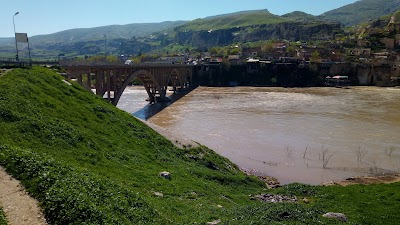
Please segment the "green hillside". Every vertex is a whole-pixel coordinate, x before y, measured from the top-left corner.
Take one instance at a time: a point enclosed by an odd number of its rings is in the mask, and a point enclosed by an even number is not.
[[[351,4],[347,5],[340,8],[329,11],[321,15],[320,17],[327,20],[334,21],[338,21],[346,26],[351,26],[370,21],[378,18],[385,15],[390,14],[400,9],[400,0],[361,0]]]
[[[310,14],[309,14],[299,11],[296,11],[282,15],[282,17],[288,19],[296,21],[316,21],[317,19],[318,18],[314,16]]]
[[[226,14],[217,16],[209,17],[202,19],[197,19],[187,23],[179,27],[179,30],[189,30],[193,31],[206,30],[215,30],[226,29],[245,26],[265,24],[272,24],[281,23],[287,20],[279,16],[272,14],[266,10],[256,10],[254,11],[246,11],[229,14]]]
[[[228,209],[237,205],[250,204],[248,195],[262,191],[263,183],[244,175],[233,164],[204,147],[189,149],[178,149],[170,142],[127,113],[119,110],[110,104],[75,85],[70,86],[61,81],[61,77],[47,70],[41,69],[18,70],[3,75],[0,79],[0,86],[3,91],[0,95],[0,124],[2,131],[0,138],[0,164],[5,166],[42,202],[46,216],[55,224],[86,222],[96,224],[102,221],[106,224],[156,223],[160,224],[192,222],[206,222],[222,215],[224,210],[218,209],[217,205],[222,205]],[[158,175],[163,171],[171,172],[171,180],[164,179]],[[158,197],[155,192],[163,193],[164,197]]]
[[[58,32],[53,34],[33,36],[30,40],[35,44],[61,43],[76,42],[94,40],[104,40],[104,35],[106,35],[107,39],[126,38],[139,37],[149,35],[152,33],[156,32],[187,23],[184,21],[165,21],[167,22],[155,23],[138,23],[123,25],[114,25],[98,27],[90,28],[84,28],[74,29]]]
[[[234,164],[205,147],[180,149],[138,120],[75,84],[71,85],[62,81],[62,77],[48,69],[36,68],[32,69],[16,69],[0,76],[0,126],[2,132],[0,136],[0,165],[4,166],[8,172],[21,181],[31,195],[38,199],[47,219],[50,224],[202,224],[215,221],[225,224],[339,224],[334,220],[321,217],[326,212],[340,212],[346,214],[351,224],[394,224],[400,220],[399,210],[400,184],[364,186],[358,185],[345,188],[339,187],[323,187],[293,184],[274,190],[267,190],[264,183],[254,177],[243,174]],[[251,199],[255,195],[267,192],[295,196],[300,200],[295,203],[267,203]],[[161,171],[167,171],[172,174],[169,179],[159,176]],[[305,196],[308,200],[302,200]]]

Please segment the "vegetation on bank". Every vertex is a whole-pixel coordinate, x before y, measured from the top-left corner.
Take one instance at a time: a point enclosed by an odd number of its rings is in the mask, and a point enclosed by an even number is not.
[[[189,149],[180,149],[136,119],[75,84],[70,85],[62,81],[62,77],[46,69],[34,68],[25,70],[17,69],[3,75],[0,79],[0,125],[2,132],[0,136],[0,163],[10,173],[23,183],[31,195],[38,199],[48,221],[52,224],[201,224],[221,220],[220,224],[329,224],[341,223],[335,220],[322,217],[325,212],[337,212],[344,213],[352,224],[394,224],[399,220],[400,201],[399,184],[364,186],[360,185],[345,187],[323,187],[295,184],[288,185],[275,190],[267,190],[265,184],[254,177],[243,174],[234,164],[203,146]],[[295,203],[267,203],[251,199],[256,195],[268,192],[281,195],[296,196],[300,200]],[[172,175],[167,179],[158,175],[165,170]]]
[[[0,225],[7,225],[8,224],[2,208],[0,208]]]

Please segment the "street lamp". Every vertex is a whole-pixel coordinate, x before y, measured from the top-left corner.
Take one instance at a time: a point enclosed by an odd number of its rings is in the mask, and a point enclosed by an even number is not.
[[[13,17],[14,34],[15,38],[16,52],[16,58],[17,62],[19,62],[18,49],[17,44],[17,40],[15,26],[15,16],[19,14],[19,12],[16,12]]]

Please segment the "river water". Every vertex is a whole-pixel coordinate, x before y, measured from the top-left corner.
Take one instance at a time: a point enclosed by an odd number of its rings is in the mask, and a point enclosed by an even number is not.
[[[208,147],[235,163],[240,167],[258,171],[277,178],[283,184],[295,182],[318,184],[332,180],[339,180],[352,176],[400,172],[400,88],[359,87],[343,88],[278,88],[256,87],[199,87],[187,95],[160,111],[163,107],[159,105],[149,105],[144,99],[148,98],[143,87],[129,87],[122,96],[118,107],[142,119],[152,116],[148,121],[179,135],[183,135]]]

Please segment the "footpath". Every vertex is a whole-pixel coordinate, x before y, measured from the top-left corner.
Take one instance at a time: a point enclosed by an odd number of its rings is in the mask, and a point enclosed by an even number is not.
[[[12,225],[47,225],[47,223],[37,201],[28,194],[18,180],[7,174],[3,167],[0,167],[0,206],[3,210],[9,224]]]

